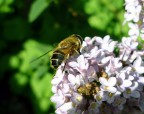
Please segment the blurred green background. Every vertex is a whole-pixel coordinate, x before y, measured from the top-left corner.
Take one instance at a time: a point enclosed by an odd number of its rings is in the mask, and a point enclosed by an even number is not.
[[[115,40],[120,41],[121,37],[127,35],[128,28],[127,25],[123,26],[122,25],[124,18],[123,19],[124,11],[124,0],[113,1],[115,0],[0,0],[0,39],[0,55],[1,53],[0,63],[0,114],[18,114],[16,113],[25,114],[53,114],[55,109],[54,108],[54,104],[51,103],[50,98],[52,96],[51,87],[51,80],[55,73],[50,66],[49,60],[51,53],[50,53],[38,60],[30,64],[29,62],[35,58],[52,49],[59,42],[64,38],[70,35],[75,33],[80,35],[83,37],[89,36],[91,37],[95,36],[99,36],[103,37],[108,34]]]

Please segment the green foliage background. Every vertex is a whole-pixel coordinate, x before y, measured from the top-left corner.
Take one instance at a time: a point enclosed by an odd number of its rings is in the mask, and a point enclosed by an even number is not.
[[[122,36],[127,36],[128,29],[126,25],[122,26],[123,21],[124,9],[124,0],[113,1],[115,0],[0,0],[0,39],[0,55],[1,53],[0,65],[0,114],[11,114],[9,113],[18,114],[16,113],[25,114],[50,114],[54,113],[54,104],[51,103],[50,98],[52,96],[51,87],[51,80],[55,73],[50,66],[49,60],[51,53],[48,54],[42,58],[30,64],[29,62],[35,58],[41,55],[49,50],[53,49],[54,45],[61,41],[64,38],[70,35],[75,33],[80,35],[83,37],[88,36],[92,37],[95,36],[99,36],[103,37],[108,34],[115,40],[121,41],[120,40]]]

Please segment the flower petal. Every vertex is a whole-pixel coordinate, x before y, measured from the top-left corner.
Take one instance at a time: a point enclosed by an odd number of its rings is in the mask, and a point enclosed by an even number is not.
[[[125,77],[125,73],[122,72],[119,76],[119,79],[120,77],[123,81],[124,80],[126,76]]]
[[[83,55],[80,55],[77,59],[80,69],[84,70],[85,68],[86,70],[86,65],[85,60]]]
[[[66,111],[73,109],[73,107],[72,102],[67,102],[69,103],[65,103],[60,107],[56,110],[56,112],[57,114],[61,114],[63,111],[64,114],[68,112]]]
[[[76,81],[76,77],[74,75],[70,74],[68,76],[68,80],[69,80],[71,84],[75,85]]]
[[[116,42],[112,41],[109,45],[109,52],[113,52],[114,48],[116,44]]]
[[[103,41],[101,37],[96,37],[96,41],[101,44]]]
[[[138,81],[140,84],[144,84],[144,77],[142,77],[140,76],[138,80]]]
[[[78,66],[78,63],[73,61],[71,62],[69,62],[68,65],[75,68],[76,67]]]
[[[111,36],[107,35],[103,38],[104,42],[108,42],[110,38],[110,37]]]
[[[139,86],[138,82],[133,82],[133,86],[130,87],[131,91],[135,91],[138,87]]]
[[[123,94],[124,97],[126,98],[130,98],[130,95],[132,94],[127,94],[127,92],[126,90]]]
[[[130,87],[132,84],[132,82],[128,80],[124,80],[122,85],[125,87]]]
[[[114,87],[108,87],[108,91],[111,93],[114,93],[118,90]]]
[[[131,94],[131,96],[135,98],[139,98],[140,97],[140,93],[137,91],[133,91]]]
[[[57,78],[52,79],[51,84],[56,85],[60,83],[62,78],[59,78],[55,77]]]
[[[108,80],[109,86],[114,86],[115,85],[117,81],[115,77],[110,77]]]
[[[144,67],[137,67],[135,68],[136,70],[139,74],[143,74],[144,72]]]
[[[141,65],[142,61],[141,57],[139,55],[135,61],[134,60],[133,66],[135,67],[139,67]]]
[[[109,84],[107,80],[105,78],[101,77],[100,76],[99,81],[102,85],[109,86]]]
[[[134,77],[131,75],[129,75],[128,80],[134,80]]]
[[[110,61],[111,57],[109,56],[104,58],[103,58],[101,62],[102,63],[104,64]]]

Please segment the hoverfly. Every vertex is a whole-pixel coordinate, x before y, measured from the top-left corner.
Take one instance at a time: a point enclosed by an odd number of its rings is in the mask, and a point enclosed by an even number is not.
[[[56,69],[63,63],[61,62],[65,62],[65,64],[63,70],[65,69],[65,65],[66,65],[68,59],[72,56],[76,54],[80,54],[80,49],[82,45],[83,40],[81,36],[76,34],[74,34],[70,36],[61,41],[53,51],[53,53],[50,60],[51,66],[55,69]],[[30,62],[32,62],[36,60],[50,52],[49,50],[48,52],[47,52],[39,57],[35,59],[32,61]]]

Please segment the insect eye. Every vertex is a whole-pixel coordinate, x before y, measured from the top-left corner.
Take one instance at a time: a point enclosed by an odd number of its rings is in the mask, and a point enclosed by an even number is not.
[[[78,38],[79,39],[81,44],[82,44],[83,40],[81,36],[77,34],[74,34],[76,38]]]

